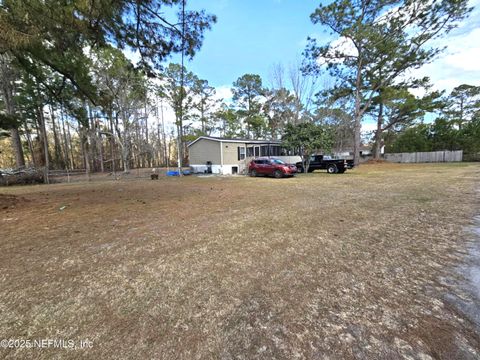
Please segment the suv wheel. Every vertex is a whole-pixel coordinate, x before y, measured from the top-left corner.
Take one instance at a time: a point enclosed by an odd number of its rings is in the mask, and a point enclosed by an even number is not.
[[[274,175],[275,178],[281,178],[283,177],[283,173],[279,170],[275,170]]]
[[[250,175],[252,177],[256,177],[257,175],[257,174],[256,170],[251,170]]]
[[[327,171],[329,174],[333,174],[337,172],[337,168],[336,165],[332,164],[327,167]]]

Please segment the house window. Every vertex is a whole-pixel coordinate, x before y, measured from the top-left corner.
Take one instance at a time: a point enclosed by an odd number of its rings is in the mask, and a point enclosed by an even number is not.
[[[259,157],[260,155],[260,147],[258,146],[257,145],[254,149],[254,153],[255,157]]]
[[[247,150],[247,157],[253,157],[254,155],[254,148],[252,147],[248,147]]]
[[[239,147],[237,148],[238,150],[238,160],[243,160],[245,159],[246,151],[245,147]]]

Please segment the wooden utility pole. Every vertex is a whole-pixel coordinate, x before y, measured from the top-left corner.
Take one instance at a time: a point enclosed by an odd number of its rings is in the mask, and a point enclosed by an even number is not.
[[[182,176],[182,169],[183,145],[182,141],[183,129],[183,116],[184,110],[183,106],[184,94],[184,63],[185,41],[185,0],[182,0],[182,38],[181,61],[181,86],[180,101],[181,99],[180,108],[180,123],[177,127],[178,131],[177,152],[178,156],[178,168],[179,176]]]
[[[111,108],[109,110],[109,114],[110,130],[111,134],[110,137],[110,150],[111,154],[112,170],[112,174],[114,179],[116,178],[116,174],[115,157],[115,150],[114,152],[115,142],[114,130],[113,121],[113,112]]]

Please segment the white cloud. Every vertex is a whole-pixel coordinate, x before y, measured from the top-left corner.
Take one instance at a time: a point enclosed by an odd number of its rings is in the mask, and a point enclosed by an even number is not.
[[[233,95],[231,89],[232,88],[228,85],[223,85],[215,88],[216,92],[215,98],[219,100],[223,100],[222,99],[227,103],[231,102]]]
[[[372,122],[364,121],[362,124],[361,132],[365,134],[376,130],[377,126],[378,125],[374,122]]]
[[[444,60],[445,64],[454,68],[464,71],[480,71],[480,61],[479,63],[480,55],[480,46],[476,46],[478,47],[465,48],[449,55],[445,56]],[[480,39],[480,28],[478,31],[478,37],[470,36],[469,37]]]
[[[476,8],[471,15],[460,24],[460,26],[447,36],[436,41],[434,46],[447,47],[445,51],[433,62],[424,66],[412,73],[415,76],[430,76],[433,86],[437,90],[445,90],[449,92],[455,87],[465,83],[473,85],[480,85],[480,44],[478,39],[480,39],[480,9]],[[474,0],[470,2],[470,6],[480,5],[480,0]]]
[[[133,50],[129,48],[127,48],[123,50],[124,55],[135,65],[137,65],[141,58],[140,52],[137,50]]]
[[[427,93],[426,89],[422,88],[413,88],[409,89],[410,93],[414,95],[415,97],[420,98],[426,95]]]
[[[340,37],[340,38],[336,40],[331,43],[331,49],[334,51],[338,51],[348,56],[357,56],[358,52],[354,45],[352,40],[350,38]]]
[[[319,57],[316,62],[320,65],[324,65],[328,62],[332,63],[333,62],[339,63],[343,63],[344,58],[358,56],[358,52],[350,38],[341,37],[331,42],[329,49],[327,53],[327,58],[323,57]],[[333,58],[328,58],[330,56]]]

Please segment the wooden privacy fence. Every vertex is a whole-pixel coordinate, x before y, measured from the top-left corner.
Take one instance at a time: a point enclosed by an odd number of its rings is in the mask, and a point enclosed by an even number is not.
[[[403,153],[388,153],[384,155],[385,160],[390,162],[405,163],[418,163],[441,162],[461,162],[463,159],[463,150],[456,151],[443,151],[425,152]]]

